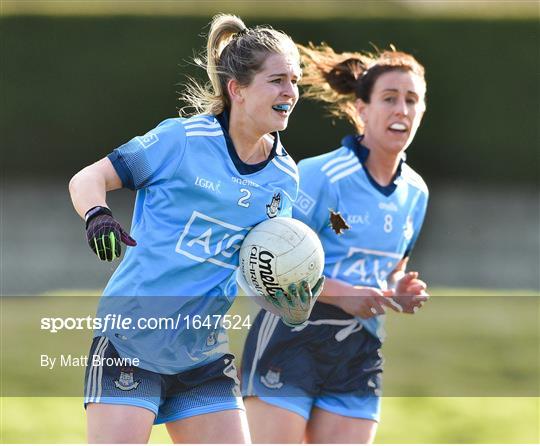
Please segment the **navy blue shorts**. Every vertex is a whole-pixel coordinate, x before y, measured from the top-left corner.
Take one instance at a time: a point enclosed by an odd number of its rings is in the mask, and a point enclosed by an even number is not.
[[[242,392],[244,396],[256,396],[268,403],[290,410],[308,419],[312,408],[317,407],[341,415],[378,421],[380,413],[380,398],[382,367],[381,341],[363,328],[358,320],[333,305],[316,303],[308,324],[294,328],[288,327],[276,316],[264,311],[259,313],[248,335],[242,360]]]
[[[137,367],[127,366],[121,361],[117,351],[112,343],[108,338],[101,336],[94,338],[90,351],[85,377],[85,407],[90,403],[98,403],[128,405],[145,408],[157,415],[154,424],[165,423],[197,415],[232,409],[244,409],[233,355],[228,353],[214,362],[174,375],[160,374]]]

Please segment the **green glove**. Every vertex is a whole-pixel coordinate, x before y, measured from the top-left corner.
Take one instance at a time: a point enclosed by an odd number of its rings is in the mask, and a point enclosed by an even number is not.
[[[266,300],[279,309],[279,313],[282,321],[287,325],[293,327],[303,324],[309,317],[314,304],[317,298],[322,291],[325,278],[321,276],[312,290],[306,281],[302,281],[299,287],[294,283],[289,285],[286,293],[279,291],[273,296],[265,296]]]

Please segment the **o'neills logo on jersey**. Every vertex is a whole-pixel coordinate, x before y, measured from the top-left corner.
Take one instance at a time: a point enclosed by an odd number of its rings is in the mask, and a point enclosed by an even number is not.
[[[275,256],[270,252],[254,246],[250,249],[249,266],[249,275],[251,283],[258,292],[264,295],[274,296],[277,291],[284,291],[277,282],[275,276]]]

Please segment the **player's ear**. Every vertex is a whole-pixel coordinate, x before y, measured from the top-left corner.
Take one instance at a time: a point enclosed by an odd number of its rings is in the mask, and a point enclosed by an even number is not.
[[[243,90],[241,86],[238,82],[238,81],[234,79],[230,79],[227,83],[227,89],[231,103],[238,103],[243,102],[244,98],[243,97]]]
[[[363,101],[362,99],[358,98],[355,102],[355,107],[359,116],[362,120],[365,124],[366,122],[367,115],[366,111],[368,104]]]

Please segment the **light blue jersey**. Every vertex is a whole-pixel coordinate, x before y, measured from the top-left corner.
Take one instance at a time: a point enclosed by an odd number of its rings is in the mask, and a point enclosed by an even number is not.
[[[178,373],[215,360],[227,352],[226,332],[220,327],[187,328],[186,316],[209,317],[226,314],[237,292],[236,273],[240,245],[248,230],[263,220],[277,216],[291,216],[292,204],[297,197],[298,173],[296,165],[280,144],[279,134],[273,134],[273,148],[267,160],[255,165],[247,165],[240,160],[228,135],[227,115],[216,116],[200,115],[188,119],[178,118],[167,119],[145,135],[137,137],[115,150],[109,157],[124,186],[137,190],[131,233],[137,243],[137,247],[127,248],[126,254],[104,291],[98,310],[98,317],[104,318],[109,313],[133,318],[130,328],[101,331],[97,333],[110,339],[122,357],[140,358],[140,368],[167,374]],[[166,317],[175,322],[173,328],[151,330],[134,327],[140,318]]]
[[[360,143],[361,137],[348,136],[342,140],[343,147],[323,155],[303,160],[299,164],[301,182],[299,195],[294,208],[294,217],[303,221],[318,233],[325,251],[326,260],[324,273],[327,277],[338,279],[353,285],[375,287],[385,289],[388,275],[393,271],[400,260],[410,254],[420,231],[426,211],[428,196],[427,186],[419,175],[412,170],[405,162],[401,161],[393,182],[384,188],[378,185],[363,165],[370,151]],[[364,320],[359,318],[364,327],[375,336],[383,339],[382,316]],[[342,229],[341,235],[335,233],[346,224],[351,229]]]

